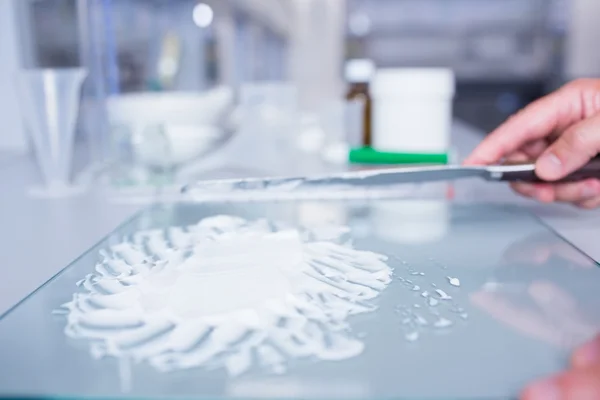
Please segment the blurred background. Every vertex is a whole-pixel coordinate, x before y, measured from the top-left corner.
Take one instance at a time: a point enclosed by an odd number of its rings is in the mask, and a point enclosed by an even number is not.
[[[314,80],[313,86],[322,88],[320,81],[328,82],[332,92],[339,90],[343,60],[353,58],[369,58],[382,67],[411,66],[449,66],[455,70],[458,78],[457,115],[488,130],[518,108],[574,75],[585,71],[585,66],[578,65],[577,42],[584,40],[577,31],[588,12],[581,12],[570,20],[569,13],[576,2],[597,9],[592,0],[219,0],[201,3],[191,0],[114,0],[99,2],[111,10],[107,16],[98,10],[90,24],[105,23],[107,41],[112,38],[120,71],[118,77],[121,91],[148,90],[159,78],[158,63],[165,36],[172,32],[181,41],[182,53],[175,88],[185,90],[203,90],[219,83],[234,84],[251,81],[292,79],[300,81]],[[84,55],[85,24],[78,22],[78,0],[21,0],[25,20],[29,21],[30,44],[23,49],[32,65],[54,67],[79,65]],[[569,35],[574,36],[575,43],[568,43]],[[311,71],[311,64],[320,65]]]
[[[600,75],[600,56],[595,49],[600,27],[600,3],[596,0],[1,0],[0,49],[15,57],[2,68],[85,68],[87,72],[76,135],[78,141],[87,142],[90,157],[99,162],[116,156],[122,165],[144,158],[146,166],[165,166],[164,148],[155,144],[160,141],[187,161],[205,152],[191,150],[189,142],[171,143],[172,136],[185,131],[142,128],[143,134],[136,134],[140,121],[156,118],[156,126],[165,128],[159,121],[180,118],[179,124],[193,124],[235,131],[243,128],[263,133],[274,127],[274,117],[263,107],[259,112],[254,108],[258,103],[275,105],[280,117],[287,110],[295,115],[293,122],[279,118],[277,130],[303,130],[297,145],[310,153],[311,149],[343,139],[351,147],[369,145],[360,139],[364,132],[348,132],[348,105],[339,101],[353,98],[351,84],[359,83],[355,75],[369,75],[370,69],[443,67],[453,71],[456,88],[452,103],[452,116],[473,125],[485,134],[517,110],[574,77]],[[0,144],[7,148],[26,147],[27,138],[7,137]],[[13,108],[14,96],[6,92],[0,103]],[[339,158],[333,144],[325,160]],[[203,134],[213,138],[225,136],[206,128]],[[197,98],[181,98],[182,93],[202,94]],[[176,93],[180,96],[171,103],[166,93]],[[362,60],[362,67],[349,67],[353,60]],[[319,136],[314,128],[335,132]],[[188,115],[183,111],[187,106],[197,110]],[[344,106],[342,122],[335,115]],[[175,116],[164,111],[170,107],[177,110]],[[142,139],[151,146],[135,147]]]

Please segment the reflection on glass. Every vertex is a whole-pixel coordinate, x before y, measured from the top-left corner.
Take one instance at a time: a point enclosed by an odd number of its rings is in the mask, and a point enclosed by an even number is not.
[[[447,235],[450,215],[449,204],[443,200],[427,198],[421,199],[415,199],[411,198],[400,203],[392,202],[383,202],[373,206],[371,216],[374,230],[383,239],[398,243],[409,244],[414,244],[434,242],[441,240]],[[435,190],[440,188],[435,185],[425,185]],[[410,186],[406,189],[412,195]],[[445,185],[441,185],[442,194]],[[417,188],[411,188],[416,192]]]
[[[576,298],[580,291],[595,291],[593,287],[584,287],[570,284],[572,277],[580,269],[589,274],[593,266],[589,259],[567,242],[558,239],[550,232],[542,232],[515,241],[505,249],[502,263],[494,281],[470,296],[472,304],[508,326],[527,335],[544,341],[555,346],[570,349],[594,336],[600,329],[600,321],[585,304],[578,302]]]
[[[595,331],[598,320],[600,270],[589,260],[576,256],[577,250],[563,246],[563,240],[519,208],[484,205],[449,205],[448,225],[442,240],[411,243],[388,240],[371,218],[371,209],[384,201],[401,209],[404,201],[372,199],[367,201],[328,201],[325,207],[306,206],[304,201],[222,204],[180,204],[150,208],[123,226],[0,320],[0,358],[12,364],[0,374],[0,392],[55,397],[57,393],[71,393],[78,398],[111,397],[128,390],[131,397],[246,397],[329,398],[341,395],[379,398],[515,398],[524,382],[561,370],[571,347]],[[369,251],[388,256],[386,263],[393,269],[392,279],[376,300],[377,310],[346,317],[352,332],[338,331],[365,344],[362,354],[336,362],[321,362],[308,358],[294,360],[285,375],[274,376],[261,367],[232,379],[220,366],[235,353],[226,353],[199,368],[162,374],[144,363],[117,364],[113,358],[93,360],[80,341],[64,337],[65,319],[51,314],[56,305],[69,302],[79,280],[89,274],[88,285],[105,265],[98,257],[99,250],[113,248],[123,242],[135,240],[135,232],[145,231],[145,250],[151,243],[157,251],[173,245],[177,230],[160,240],[160,233],[170,226],[189,226],[214,215],[236,215],[247,220],[266,219],[296,226],[300,223],[321,226],[323,221],[346,222],[351,232],[343,232],[342,242],[362,251]],[[199,307],[218,307],[247,299],[251,280],[239,279],[239,290],[228,290],[219,295],[223,302],[198,302]],[[274,245],[256,265],[273,267],[290,255],[287,247]],[[195,280],[173,296],[185,299],[215,290]],[[155,351],[151,341],[129,349],[133,351]],[[394,232],[394,215],[389,215],[390,239]],[[329,229],[321,231],[320,239],[331,237]],[[271,285],[263,293],[279,290],[281,286]],[[371,289],[353,285],[358,294]],[[82,307],[93,309],[95,305],[83,302]],[[121,304],[128,308],[133,304],[121,299]],[[124,276],[120,279],[136,279],[138,275]],[[161,360],[174,356],[167,352]],[[526,253],[534,249],[534,258]]]
[[[223,369],[232,377],[243,375],[257,368],[276,374],[285,374],[289,363],[306,358],[327,362],[347,360],[363,353],[364,343],[355,336],[346,320],[350,316],[376,311],[375,301],[391,281],[392,270],[386,263],[387,257],[377,253],[358,251],[343,240],[348,229],[339,224],[297,230],[266,219],[248,221],[235,217],[221,215],[201,220],[197,225],[159,230],[138,231],[127,241],[100,251],[102,259],[95,267],[95,273],[83,277],[72,300],[56,311],[66,315],[65,333],[72,338],[86,339],[95,358],[116,357],[119,363],[124,359],[147,363],[160,372],[173,372],[192,368]]]

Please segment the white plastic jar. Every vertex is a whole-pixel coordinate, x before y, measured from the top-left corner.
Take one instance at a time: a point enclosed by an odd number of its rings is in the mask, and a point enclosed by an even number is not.
[[[452,103],[455,92],[455,78],[452,70],[444,68],[400,68],[396,69],[379,69],[371,82],[371,95],[373,100],[372,123],[373,148],[379,151],[410,153],[448,153],[450,148],[450,136],[452,121]]]

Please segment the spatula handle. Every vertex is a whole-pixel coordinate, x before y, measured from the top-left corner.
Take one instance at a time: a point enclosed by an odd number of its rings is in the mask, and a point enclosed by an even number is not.
[[[593,178],[600,179],[600,155],[598,155],[580,169],[558,181],[554,181],[553,183],[561,183],[582,181],[583,180]],[[503,181],[533,183],[544,183],[545,181],[539,178],[536,174],[534,170],[529,171],[509,171],[502,174],[501,181]]]

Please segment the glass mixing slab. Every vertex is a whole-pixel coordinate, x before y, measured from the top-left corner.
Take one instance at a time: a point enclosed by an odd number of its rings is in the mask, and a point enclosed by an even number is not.
[[[433,201],[372,201],[366,202],[289,202],[216,205],[184,204],[147,209],[117,229],[0,319],[0,394],[13,397],[42,398],[120,398],[124,399],[229,398],[398,398],[402,399],[439,398],[512,398],[530,381],[565,368],[571,350],[595,334],[600,323],[600,272],[596,264],[532,216],[519,208],[483,205],[459,205]],[[393,271],[391,283],[372,302],[378,309],[349,317],[344,333],[363,345],[362,352],[343,359],[318,360],[314,357],[294,358],[281,351],[286,363],[285,370],[272,370],[253,360],[247,372],[233,378],[218,362],[202,367],[163,372],[146,363],[111,357],[95,358],[88,339],[74,339],[65,334],[66,316],[52,313],[81,290],[76,284],[93,271],[103,252],[141,230],[187,226],[214,215],[232,215],[251,220],[262,218],[295,226],[347,226],[346,239],[352,239],[354,248],[385,254]],[[223,302],[239,293],[220,293]]]

